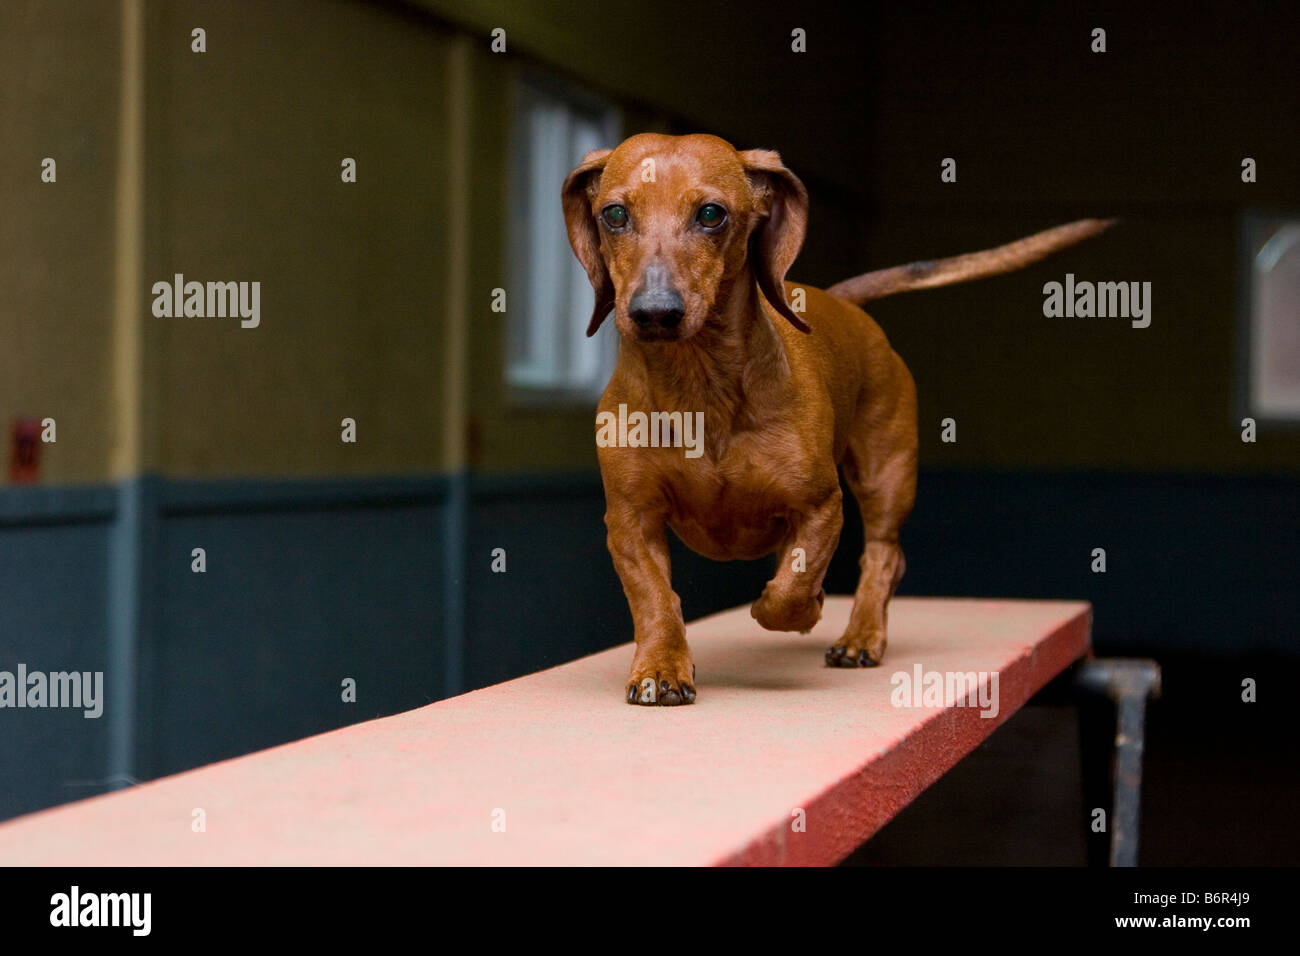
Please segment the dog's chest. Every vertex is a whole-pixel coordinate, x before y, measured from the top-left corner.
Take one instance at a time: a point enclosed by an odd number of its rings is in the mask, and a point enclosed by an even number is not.
[[[760,450],[745,443],[732,441],[717,460],[707,456],[681,464],[668,494],[671,509],[669,524],[682,540],[695,551],[717,560],[748,559],[763,556],[778,547],[788,532],[787,516],[791,509],[788,490],[782,486],[783,469],[779,462],[756,460]]]

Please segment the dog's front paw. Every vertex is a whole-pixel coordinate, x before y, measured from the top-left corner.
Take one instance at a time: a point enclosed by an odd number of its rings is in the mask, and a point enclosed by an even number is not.
[[[694,703],[698,695],[693,683],[695,669],[688,652],[683,654],[637,655],[626,687],[626,699],[628,703],[650,706],[674,706]]]
[[[825,595],[824,589],[814,597],[799,595],[792,596],[780,593],[769,584],[751,608],[751,615],[765,629],[775,631],[795,631],[806,634],[820,621]]]
[[[845,636],[827,650],[825,656],[827,666],[838,667],[877,667],[883,658],[886,644],[885,634],[880,634],[860,639]]]

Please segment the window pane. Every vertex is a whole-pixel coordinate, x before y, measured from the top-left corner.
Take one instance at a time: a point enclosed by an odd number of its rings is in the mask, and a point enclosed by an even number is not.
[[[1252,406],[1263,416],[1279,418],[1300,418],[1300,223],[1287,223],[1274,230],[1254,258],[1252,281]]]
[[[614,131],[613,111],[598,109],[586,96],[565,97],[563,88],[548,81],[523,79],[520,84],[512,160],[512,234],[510,244],[512,294],[508,302],[507,378],[510,384],[554,397],[599,395],[612,370],[616,341],[604,332],[589,339],[584,335],[594,301],[589,281],[569,246],[560,197],[560,184],[585,153],[611,145]]]
[[[567,152],[568,118],[563,108],[555,103],[537,102],[530,117],[529,172],[529,269],[525,317],[528,324],[529,344],[528,363],[543,369],[556,370],[559,354],[555,319],[564,299],[560,283],[562,277],[555,241],[557,221],[554,198],[559,186],[554,186],[549,197],[546,185],[561,183],[564,173],[559,171]]]

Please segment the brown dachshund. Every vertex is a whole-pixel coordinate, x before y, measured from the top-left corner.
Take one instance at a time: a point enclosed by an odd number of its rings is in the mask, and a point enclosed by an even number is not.
[[[887,295],[1011,271],[1104,230],[1110,221],[1084,219],[993,250],[868,273],[823,290],[783,281],[805,238],[809,196],[775,151],[738,151],[717,136],[642,134],[586,156],[563,184],[563,204],[570,241],[596,292],[589,336],[612,310],[621,336],[618,364],[599,404],[598,454],[606,498],[607,542],[633,617],[636,649],[625,694],[629,703],[672,705],[696,701],[695,674],[678,597],[671,588],[667,525],[694,551],[716,560],[751,559],[777,552],[777,570],[750,611],[761,627],[807,633],[822,615],[824,577],[843,526],[840,473],[858,502],[866,531],[860,578],[847,631],[825,654],[829,666],[877,666],[885,652],[887,605],[905,569],[898,531],[913,507],[917,467],[917,401],[913,379],[877,324],[856,305]],[[681,431],[702,420],[700,450],[684,454]]]

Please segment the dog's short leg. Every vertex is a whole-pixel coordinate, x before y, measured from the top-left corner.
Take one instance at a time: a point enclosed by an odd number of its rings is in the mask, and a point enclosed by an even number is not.
[[[860,561],[861,574],[849,625],[844,636],[826,652],[827,665],[846,667],[873,667],[879,664],[886,648],[888,603],[905,569],[905,559],[897,541],[868,540]]]
[[[871,433],[867,432],[850,441],[844,464],[844,476],[858,503],[863,518],[865,545],[860,561],[860,577],[849,622],[844,635],[826,653],[826,663],[831,666],[852,667],[873,667],[880,663],[886,648],[888,603],[905,571],[905,561],[898,539],[899,529],[911,510],[915,494],[916,464],[915,425],[908,440],[906,427],[896,430],[903,438],[889,453],[882,453],[878,443],[874,448],[867,446]]]
[[[651,517],[629,508],[606,511],[607,544],[623,586],[633,618],[636,650],[625,693],[628,703],[670,706],[695,702],[694,666],[686,640],[680,600],[671,587],[669,554],[664,520],[660,517]]]
[[[778,555],[777,571],[751,609],[751,615],[767,630],[808,632],[819,621],[824,599],[823,580],[839,539],[843,520],[842,497],[837,478],[816,500],[806,513],[791,518],[791,531]]]

